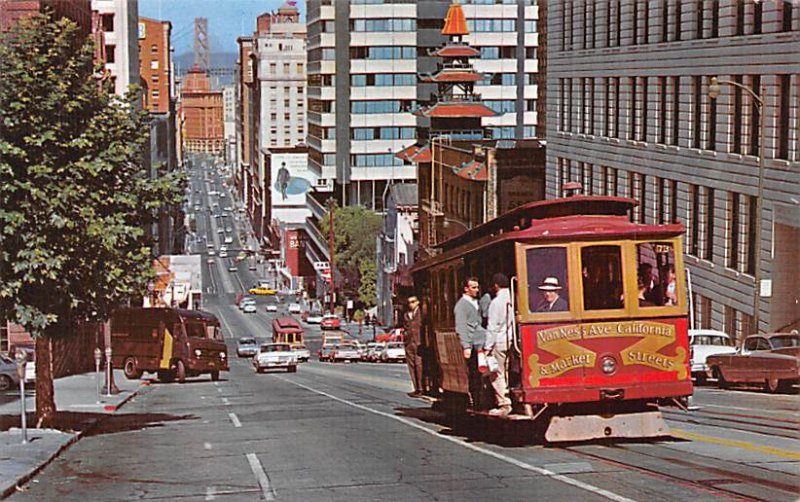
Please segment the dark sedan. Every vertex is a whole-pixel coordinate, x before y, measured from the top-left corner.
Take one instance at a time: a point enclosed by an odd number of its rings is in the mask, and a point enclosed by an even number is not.
[[[790,333],[760,334],[747,337],[742,347],[732,354],[717,354],[708,356],[706,362],[721,389],[734,384],[762,384],[769,392],[789,392],[800,380],[800,334]]]

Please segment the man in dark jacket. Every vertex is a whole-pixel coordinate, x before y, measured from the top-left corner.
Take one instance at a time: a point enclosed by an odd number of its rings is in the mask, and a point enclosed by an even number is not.
[[[404,340],[406,361],[412,381],[414,389],[408,396],[417,397],[422,395],[422,386],[423,364],[419,351],[421,343],[422,315],[419,299],[415,296],[411,296],[408,300],[408,310],[404,315],[404,325],[405,329]]]

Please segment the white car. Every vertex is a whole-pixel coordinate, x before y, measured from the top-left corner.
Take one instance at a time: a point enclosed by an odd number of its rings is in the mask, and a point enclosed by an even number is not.
[[[706,362],[708,356],[716,354],[724,354],[735,353],[736,349],[729,335],[721,331],[704,329],[697,330],[689,330],[689,341],[691,357],[690,363],[691,367],[691,374],[696,380],[697,384],[702,384],[706,382],[707,378],[711,376],[710,370]]]
[[[320,324],[322,321],[323,317],[321,313],[310,313],[306,319],[306,323],[311,324]]]
[[[307,347],[303,346],[294,346],[292,349],[299,363],[300,362],[307,362],[310,358],[310,351]]]
[[[298,303],[290,303],[288,309],[289,313],[292,314],[300,314],[302,310],[300,304]]]
[[[278,310],[278,306],[275,304],[267,304],[266,307],[266,311],[269,312],[277,312]]]
[[[233,240],[232,236],[226,236],[224,240],[225,244],[230,244],[234,241]]]
[[[224,250],[220,250],[219,255],[220,258],[225,258],[228,256],[227,251],[223,249]],[[209,254],[211,254],[210,252]]]
[[[244,310],[244,307],[248,304],[250,304],[255,305],[256,301],[252,298],[244,298],[239,302],[239,306],[240,310]]]
[[[255,303],[253,303],[247,302],[242,309],[243,314],[244,313],[256,313],[257,311]]]
[[[403,362],[405,359],[405,350],[404,346],[402,342],[389,342],[383,350],[380,355],[380,360],[383,362]]]
[[[335,347],[330,356],[332,362],[342,361],[345,362],[357,362],[361,360],[361,353],[357,345],[353,343],[345,343]]]
[[[297,357],[288,343],[266,343],[261,345],[258,353],[253,359],[253,364],[257,373],[261,373],[269,369],[277,368],[279,369],[284,368],[289,372],[296,372],[297,366]]]

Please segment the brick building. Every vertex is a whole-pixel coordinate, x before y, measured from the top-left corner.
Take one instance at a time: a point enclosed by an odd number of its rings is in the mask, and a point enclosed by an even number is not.
[[[224,151],[224,135],[223,100],[222,91],[211,90],[207,74],[196,65],[186,75],[181,93],[181,112],[184,122],[184,146],[186,152],[201,152],[222,155]]]

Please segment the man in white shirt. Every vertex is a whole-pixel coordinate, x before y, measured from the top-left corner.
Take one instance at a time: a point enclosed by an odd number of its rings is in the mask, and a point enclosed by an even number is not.
[[[490,376],[495,393],[497,408],[490,410],[490,414],[503,416],[508,414],[512,411],[511,401],[508,395],[506,369],[507,354],[512,335],[513,312],[512,311],[508,277],[501,273],[496,273],[492,278],[492,285],[496,293],[489,307],[487,332],[486,341],[484,347],[485,351],[496,359],[498,364],[498,370]]]

